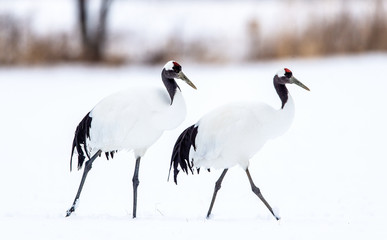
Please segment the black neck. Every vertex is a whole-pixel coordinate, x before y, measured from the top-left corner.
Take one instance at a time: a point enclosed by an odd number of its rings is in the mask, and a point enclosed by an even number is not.
[[[176,82],[173,78],[167,78],[164,73],[165,69],[164,69],[161,74],[163,82],[169,94],[171,101],[171,105],[172,105],[177,88],[178,89],[180,90],[180,89]]]
[[[274,79],[274,86],[276,90],[276,91],[280,98],[282,102],[281,110],[282,109],[283,109],[288,100],[288,90],[284,84],[281,84],[277,83]]]

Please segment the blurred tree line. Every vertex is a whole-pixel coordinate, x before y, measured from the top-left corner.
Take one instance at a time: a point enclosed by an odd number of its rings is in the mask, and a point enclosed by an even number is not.
[[[90,9],[87,5],[89,1],[87,0],[76,0],[78,7],[78,24],[80,33],[82,48],[81,59],[92,62],[98,62],[104,60],[104,47],[106,42],[107,26],[107,19],[110,7],[113,0],[101,0],[97,17],[96,16],[96,21],[91,21],[89,17],[90,13]]]
[[[114,0],[72,0],[76,11],[76,30],[69,32],[51,33],[42,36],[33,31],[28,18],[23,20],[10,13],[0,13],[0,65],[15,65],[52,64],[64,62],[81,62],[111,64],[120,64],[132,60],[150,64],[161,63],[171,58],[188,58],[192,61],[205,62],[225,62],[234,60],[235,55],[228,55],[228,48],[232,49],[234,47],[215,43],[204,34],[196,38],[188,39],[181,35],[172,33],[164,39],[154,38],[158,40],[151,49],[146,45],[138,47],[145,53],[146,58],[138,60],[138,55],[129,51],[122,51],[122,45],[117,44],[117,38],[113,39],[109,36],[108,21]],[[288,24],[285,28],[272,32],[268,35],[263,35],[259,20],[253,16],[245,22],[245,31],[244,42],[232,42],[228,44],[244,44],[247,50],[240,60],[245,61],[252,61],[291,57],[300,57],[323,56],[337,54],[359,53],[370,51],[387,51],[387,12],[385,0],[379,0],[369,1],[371,13],[357,18],[348,10],[348,1],[343,0],[337,16],[329,18],[324,18],[312,16],[302,29],[297,29],[297,24]],[[119,48],[115,53],[108,48],[115,45]],[[283,1],[290,5],[293,0]],[[167,48],[166,45],[180,47]],[[216,32],[221,36],[224,32]],[[116,1],[117,5],[124,2]],[[306,0],[303,4],[310,4]],[[135,36],[139,39],[144,36]]]
[[[0,14],[0,65],[29,64],[34,64],[81,61],[97,63],[106,61],[105,50],[107,35],[107,21],[109,13],[113,0],[100,0],[97,12],[89,6],[91,2],[90,0],[73,0],[77,10],[77,26],[78,30],[76,36],[80,38],[79,41],[75,41],[71,33],[52,34],[47,36],[40,36],[32,31],[28,19],[20,19],[10,13]],[[78,42],[78,44],[73,43]]]

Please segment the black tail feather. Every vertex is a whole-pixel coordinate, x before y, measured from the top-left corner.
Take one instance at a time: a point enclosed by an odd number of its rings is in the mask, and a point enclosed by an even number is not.
[[[177,185],[177,176],[179,172],[178,168],[180,164],[180,167],[184,172],[188,174],[188,169],[190,170],[193,175],[193,165],[190,161],[189,158],[189,154],[191,146],[193,146],[196,151],[196,146],[195,141],[198,130],[198,126],[194,125],[192,125],[181,133],[181,134],[178,138],[173,149],[173,150],[169,172],[170,175],[170,173],[173,165],[174,171],[174,181]],[[168,178],[169,180],[169,175]]]
[[[70,163],[70,172],[72,169],[72,160],[74,153],[74,149],[76,148],[77,149],[78,157],[78,169],[79,171],[82,167],[83,163],[85,159],[85,154],[90,160],[89,152],[87,151],[86,140],[88,137],[90,140],[90,130],[92,118],[90,116],[90,111],[82,120],[79,124],[76,129],[74,138],[72,148]],[[83,144],[83,149],[82,147]]]

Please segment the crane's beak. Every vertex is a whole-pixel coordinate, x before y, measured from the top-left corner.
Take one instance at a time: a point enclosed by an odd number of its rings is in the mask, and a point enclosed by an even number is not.
[[[290,78],[290,83],[293,83],[305,89],[306,90],[310,91],[310,89],[302,83],[299,81],[293,76]]]
[[[187,76],[185,76],[185,75],[181,70],[178,74],[178,78],[184,81],[190,86],[195,89],[197,89],[195,85],[189,80]]]

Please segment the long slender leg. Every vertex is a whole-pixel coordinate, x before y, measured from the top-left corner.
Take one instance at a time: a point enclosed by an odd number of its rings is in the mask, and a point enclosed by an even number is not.
[[[93,155],[91,159],[90,159],[85,163],[83,175],[81,180],[79,188],[74,201],[73,204],[70,209],[68,209],[66,213],[66,217],[69,217],[75,210],[77,204],[79,200],[80,195],[84,184],[88,173],[92,167],[92,164],[95,159],[100,155],[101,151],[100,149],[96,154]]]
[[[280,218],[279,216],[276,216],[274,212],[268,202],[266,201],[261,193],[260,189],[257,187],[255,185],[253,181],[249,172],[248,167],[246,170],[246,173],[250,182],[251,187],[253,192],[257,195],[269,210],[276,219],[277,220],[281,219]]]
[[[136,160],[135,169],[134,174],[132,179],[133,185],[133,218],[136,218],[137,202],[137,190],[139,183],[138,175],[139,173],[139,169],[141,157],[138,157]]]
[[[207,218],[209,218],[210,215],[216,198],[217,194],[217,193],[221,187],[221,182],[222,184],[223,179],[226,174],[228,170],[229,169],[224,169],[224,170],[219,178],[216,182],[214,191],[211,203],[207,214]]]

